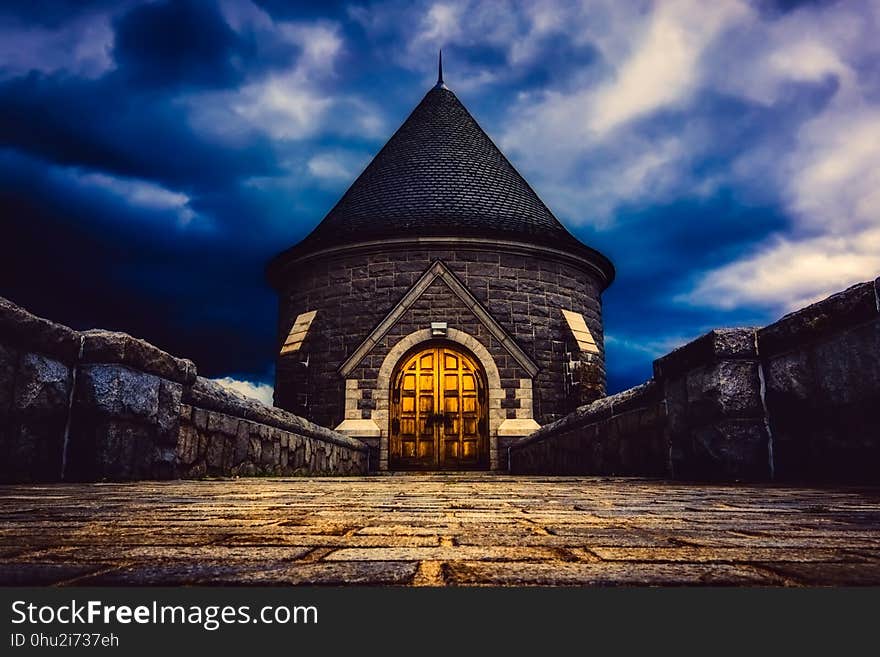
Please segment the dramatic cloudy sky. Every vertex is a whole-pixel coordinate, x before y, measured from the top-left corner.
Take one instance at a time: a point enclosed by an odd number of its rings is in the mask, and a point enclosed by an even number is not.
[[[619,277],[605,296],[609,383],[614,391],[647,378],[653,358],[715,326],[762,324],[835,290],[880,275],[880,2],[610,1],[566,2],[300,2],[229,0],[216,2],[4,1],[0,10],[0,293],[42,315],[79,327],[100,326],[129,332],[196,361],[202,374],[247,384],[271,384],[276,310],[273,294],[262,278],[265,260],[308,233],[434,82],[437,49],[443,46],[447,82],[561,220],[580,238],[610,255]]]

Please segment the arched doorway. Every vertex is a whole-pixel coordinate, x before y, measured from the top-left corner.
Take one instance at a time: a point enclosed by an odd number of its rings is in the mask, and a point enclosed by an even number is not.
[[[393,469],[475,469],[488,468],[489,458],[487,391],[485,376],[476,358],[458,346],[447,343],[433,343],[419,346],[402,357],[391,376],[390,407],[389,466]]]

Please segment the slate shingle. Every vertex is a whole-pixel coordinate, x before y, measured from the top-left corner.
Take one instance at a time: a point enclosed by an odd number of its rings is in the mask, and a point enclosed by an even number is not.
[[[301,253],[324,247],[368,240],[413,236],[465,236],[506,237],[581,251],[587,248],[566,230],[481,128],[451,90],[438,86],[430,91],[322,221],[293,251]]]

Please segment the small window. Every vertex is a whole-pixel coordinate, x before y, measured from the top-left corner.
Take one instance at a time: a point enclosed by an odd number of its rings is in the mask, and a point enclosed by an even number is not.
[[[569,327],[581,351],[592,354],[599,354],[599,349],[582,315],[574,312],[562,309],[562,312]]]
[[[318,311],[309,311],[298,315],[280,352],[282,355],[297,352],[302,345],[308,331]]]

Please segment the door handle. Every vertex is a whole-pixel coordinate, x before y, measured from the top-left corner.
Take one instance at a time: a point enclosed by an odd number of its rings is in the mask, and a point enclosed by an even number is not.
[[[425,419],[426,427],[431,427],[436,424],[447,423],[446,417],[443,413],[428,413]]]

